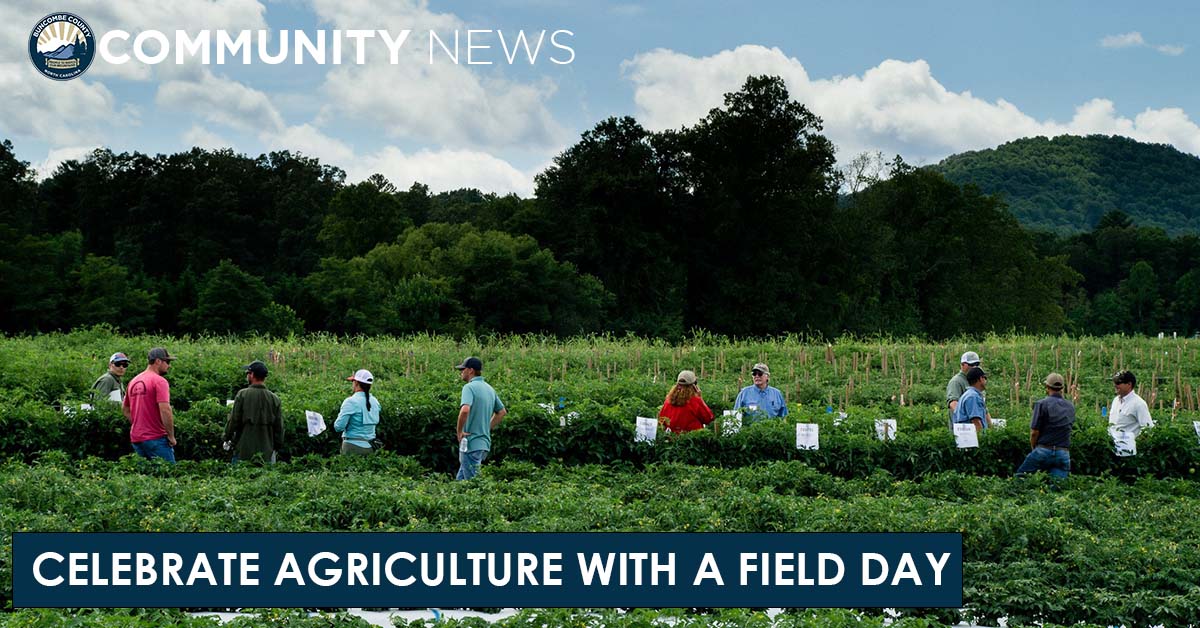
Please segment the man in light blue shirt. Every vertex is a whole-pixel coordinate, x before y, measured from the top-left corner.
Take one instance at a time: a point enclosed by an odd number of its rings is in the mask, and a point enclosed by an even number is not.
[[[756,363],[751,370],[753,384],[742,389],[736,398],[734,404],[734,410],[745,408],[753,415],[755,419],[781,417],[785,417],[789,414],[786,402],[782,393],[779,389],[769,386],[770,371],[766,363]]]
[[[475,357],[469,357],[454,368],[459,370],[462,381],[467,382],[462,389],[459,414],[457,424],[457,436],[460,446],[459,456],[460,468],[456,476],[456,480],[467,480],[476,476],[491,447],[491,432],[503,419],[507,411],[495,391],[482,377],[482,361]]]
[[[968,387],[959,400],[954,416],[954,424],[965,423],[974,424],[976,429],[977,433],[989,427],[988,415],[984,398],[982,394],[986,387],[987,375],[980,367],[972,367],[966,374]]]

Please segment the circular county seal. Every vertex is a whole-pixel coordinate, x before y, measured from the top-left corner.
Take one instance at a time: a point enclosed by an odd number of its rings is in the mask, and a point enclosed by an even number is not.
[[[43,76],[56,80],[68,80],[78,77],[89,67],[95,55],[95,39],[93,30],[83,19],[71,13],[61,12],[50,14],[38,21],[31,32],[29,42],[29,52],[32,63]]]

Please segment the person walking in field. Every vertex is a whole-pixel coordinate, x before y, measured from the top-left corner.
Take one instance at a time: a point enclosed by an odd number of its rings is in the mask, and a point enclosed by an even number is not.
[[[1136,439],[1143,429],[1152,427],[1154,423],[1147,404],[1134,390],[1137,384],[1136,376],[1130,371],[1124,370],[1114,375],[1112,379],[1116,393],[1109,410],[1109,431],[1118,450],[1118,455],[1129,455],[1122,452],[1136,453]]]
[[[1063,393],[1065,385],[1063,377],[1057,373],[1050,373],[1043,382],[1047,396],[1034,404],[1030,432],[1031,451],[1016,471],[1017,476],[1046,470],[1054,478],[1065,478],[1069,475],[1071,466],[1069,450],[1071,442],[1072,428],[1075,421],[1075,408],[1071,401],[1064,398]]]
[[[714,420],[714,414],[701,397],[701,393],[698,387],[696,374],[689,370],[683,370],[678,374],[676,383],[669,392],[659,413],[660,421],[666,428],[677,434],[702,429]]]
[[[249,386],[238,391],[228,418],[223,440],[226,449],[235,448],[233,463],[258,456],[267,462],[274,463],[277,457],[277,452],[283,441],[282,407],[279,397],[265,386],[268,369],[265,363],[256,360],[243,367]]]
[[[376,427],[380,421],[381,404],[370,392],[375,379],[369,370],[360,369],[345,380],[352,382],[352,395],[343,401],[337,418],[334,424],[334,430],[343,434],[340,453],[344,455],[366,456],[374,453],[372,442],[376,437]]]
[[[491,448],[491,431],[500,424],[507,413],[505,406],[491,385],[486,382],[482,374],[483,364],[478,357],[468,357],[455,367],[460,373],[460,379],[465,383],[461,392],[459,414],[457,420],[457,433],[460,467],[456,475],[456,480],[469,480],[477,475]]]
[[[950,423],[953,423],[955,413],[961,396],[970,386],[966,378],[966,374],[972,367],[980,367],[981,363],[979,355],[973,351],[968,351],[962,354],[960,362],[960,370],[949,380],[946,390],[946,401],[949,412]]]
[[[124,353],[119,352],[113,354],[110,358],[107,371],[92,384],[92,395],[93,401],[108,400],[119,404],[123,403],[126,390],[123,379],[131,362]]]
[[[782,392],[778,389],[769,385],[770,373],[767,363],[757,363],[752,368],[751,372],[753,384],[742,388],[734,402],[734,410],[745,408],[754,415],[767,418],[786,417],[788,413],[788,407]]]
[[[954,423],[969,423],[974,425],[977,433],[989,427],[990,419],[983,394],[987,383],[987,375],[980,367],[976,366],[967,371],[965,375],[969,386],[960,398],[955,407]]]
[[[123,413],[131,423],[130,438],[132,446],[137,454],[147,459],[161,458],[171,463],[175,462],[174,448],[176,443],[173,411],[170,404],[170,386],[164,376],[169,370],[174,357],[163,348],[153,348],[148,352],[148,367],[130,382],[122,406]]]

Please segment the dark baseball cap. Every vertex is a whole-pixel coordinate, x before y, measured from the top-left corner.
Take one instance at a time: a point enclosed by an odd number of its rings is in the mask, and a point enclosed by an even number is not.
[[[148,353],[148,361],[151,362],[158,360],[169,362],[176,358],[172,357],[165,348],[157,347],[151,349]]]
[[[268,369],[264,362],[256,360],[243,367],[244,371],[253,374],[258,379],[265,379],[268,374]]]
[[[456,369],[460,371],[467,368],[473,369],[477,372],[481,372],[483,367],[481,359],[474,357],[467,357],[460,364],[455,366]]]

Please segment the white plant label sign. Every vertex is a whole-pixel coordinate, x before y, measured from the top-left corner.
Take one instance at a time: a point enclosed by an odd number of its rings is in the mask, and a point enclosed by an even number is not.
[[[979,446],[978,435],[975,426],[971,423],[954,423],[954,432],[956,443],[958,448],[976,448]]]
[[[635,436],[635,442],[647,442],[652,444],[657,440],[658,420],[653,418],[643,417],[637,417],[637,428]]]
[[[724,436],[730,436],[739,432],[743,424],[743,417],[741,411],[731,410],[724,410],[721,424],[721,434]]]
[[[1005,429],[1007,424],[1006,419],[994,418],[989,421],[991,428],[1000,429]]]
[[[313,438],[326,430],[326,425],[322,415],[313,411],[305,411],[305,415],[308,429],[308,435]]]
[[[877,437],[880,441],[896,440],[897,419],[877,419],[875,422],[875,429]]]
[[[796,425],[796,445],[797,449],[806,450],[819,450],[819,425],[814,423],[800,423]]]

